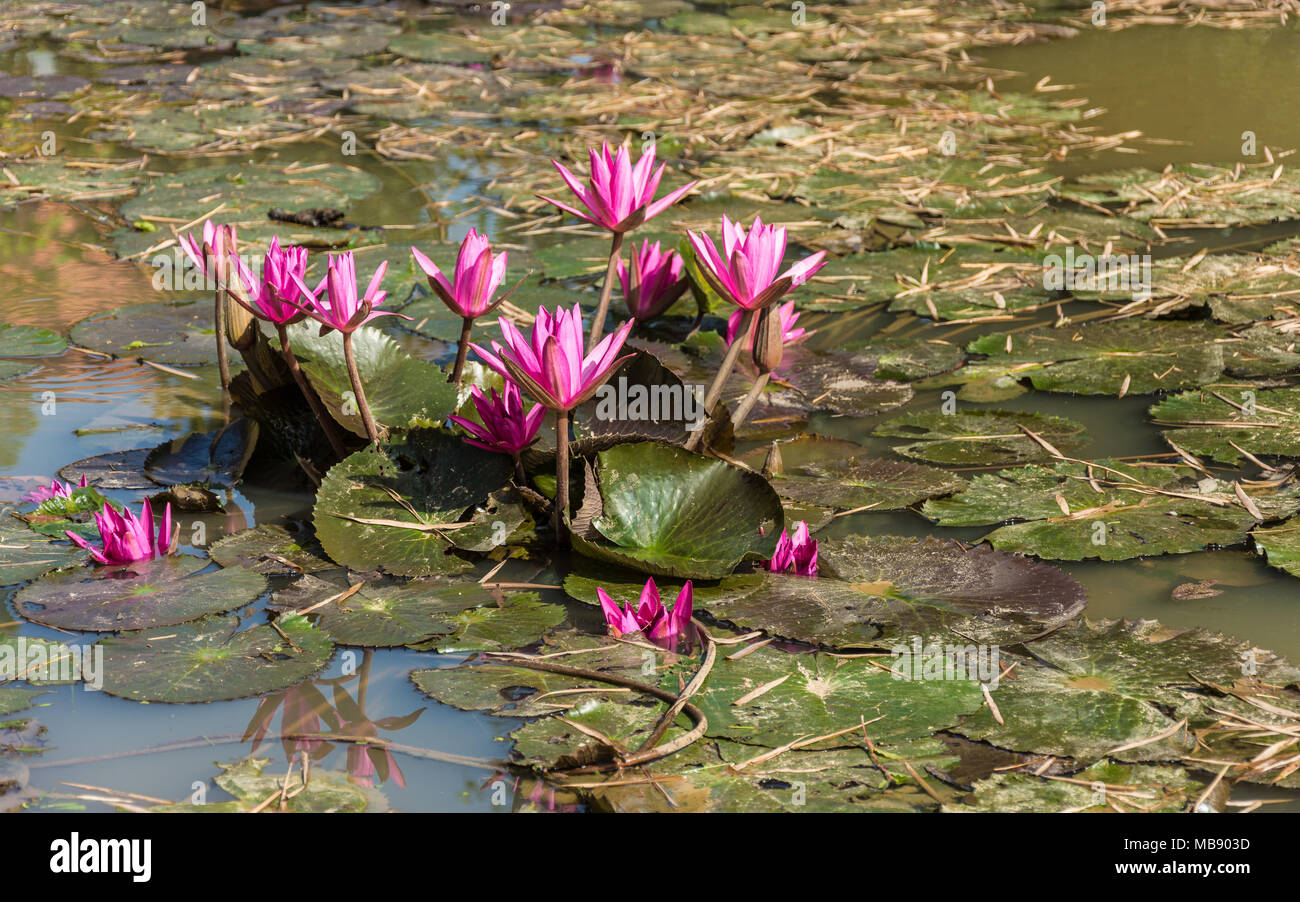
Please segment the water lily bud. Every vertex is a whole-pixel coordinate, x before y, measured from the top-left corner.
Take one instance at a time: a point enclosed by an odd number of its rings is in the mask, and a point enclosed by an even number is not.
[[[251,312],[233,299],[230,292],[226,292],[222,300],[225,316],[225,328],[227,340],[236,350],[243,351],[249,349],[257,338],[257,327],[255,318]]]
[[[774,315],[771,306],[759,311],[753,350],[753,361],[760,373],[770,373],[780,365],[783,356],[784,338],[779,316]]]

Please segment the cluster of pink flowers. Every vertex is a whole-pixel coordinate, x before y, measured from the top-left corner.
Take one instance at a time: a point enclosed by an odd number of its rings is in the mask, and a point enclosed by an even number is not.
[[[24,496],[23,501],[39,504],[56,498],[63,499],[71,499],[73,488],[86,488],[88,484],[84,474],[76,486],[54,479],[48,487],[42,486]]]

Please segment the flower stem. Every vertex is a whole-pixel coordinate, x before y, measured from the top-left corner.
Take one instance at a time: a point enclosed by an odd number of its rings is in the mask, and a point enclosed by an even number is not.
[[[556,410],[557,455],[556,460],[556,492],[554,508],[554,522],[557,544],[564,545],[565,516],[567,512],[569,493],[569,444],[568,439],[569,411]]]
[[[593,320],[586,351],[590,353],[601,339],[609,306],[623,239],[623,233],[615,232],[612,239],[609,259],[598,307]]]
[[[754,317],[754,311],[746,310],[743,315],[735,339],[728,349],[721,365],[709,389],[704,402],[704,413],[706,417],[710,416],[721,395],[724,386],[734,367],[747,336]],[[698,444],[707,428],[707,426],[691,434],[685,445],[686,450],[693,450]]]
[[[214,293],[214,323],[220,383],[223,391],[228,391],[230,383],[230,373],[226,345],[224,300],[222,291],[218,288]]]
[[[452,372],[447,381],[450,383],[459,384],[466,360],[469,343],[469,338],[474,321],[472,317],[464,317],[455,364]]]
[[[521,456],[518,452],[513,455],[515,467],[515,479],[518,486],[523,487],[527,487],[527,478],[525,470],[523,466]]]
[[[761,373],[754,381],[749,391],[733,414],[732,423],[734,429],[738,429],[750,412],[765,388],[770,378],[770,373]]]
[[[352,346],[352,332],[343,332],[343,339],[344,354],[349,376],[353,389],[354,395],[369,441],[374,444],[379,443],[379,434],[366,400],[362,383],[355,359]]]
[[[291,348],[287,327],[281,324],[276,324],[282,355],[294,379],[325,434],[337,459],[341,460],[348,455],[339,433],[332,417],[324,408],[316,392],[309,384]]]

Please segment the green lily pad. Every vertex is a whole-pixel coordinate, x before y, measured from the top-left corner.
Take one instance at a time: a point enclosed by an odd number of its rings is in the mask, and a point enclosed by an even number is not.
[[[322,670],[332,655],[334,645],[323,631],[313,628],[304,618],[292,615],[239,632],[239,618],[221,615],[167,629],[161,638],[153,629],[102,639],[98,644],[104,651],[104,692],[137,701],[176,703],[195,703],[250,697],[290,687]]]
[[[275,524],[262,524],[257,527],[226,536],[213,543],[208,549],[211,559],[225,567],[240,567],[265,575],[282,575],[308,573],[335,568],[335,564],[327,559],[315,538],[302,538],[291,535],[285,528]]]
[[[595,484],[587,484],[585,506],[573,517],[572,536],[574,549],[587,556],[658,575],[714,579],[726,575],[745,557],[770,557],[784,520],[779,497],[759,474],[668,445],[644,442],[619,445],[598,454]]]
[[[1039,329],[1023,333],[986,335],[970,343],[968,349],[973,353],[987,354],[992,365],[1032,365],[1020,370],[1019,378],[1029,378],[1035,388],[1047,391],[1063,391],[1084,394],[1118,394],[1128,379],[1127,394],[1145,394],[1189,388],[1212,382],[1223,373],[1225,364],[1223,345],[1215,339],[1227,339],[1229,334],[1205,322],[1148,321],[1129,319],[1119,321]],[[1010,337],[1011,351],[1006,349]]]
[[[1084,426],[1066,418],[1018,411],[979,409],[944,414],[940,411],[926,411],[910,413],[884,421],[874,430],[873,435],[895,438],[908,438],[914,441],[893,448],[901,455],[933,463],[979,465],[1006,465],[1048,459],[1052,457],[1040,444],[1026,435],[1023,429],[1031,430],[1066,454],[1084,445]]]
[[[365,581],[361,588],[347,597],[321,606],[320,602],[345,594],[353,584],[337,572],[332,574],[306,575],[274,596],[275,609],[296,612],[316,606],[311,614],[317,626],[326,631],[338,644],[368,647],[392,647],[412,644],[454,632],[456,628],[453,618],[465,609],[493,603],[491,592],[473,580],[457,582],[429,578],[410,581],[389,579]]]
[[[202,366],[216,364],[216,348],[213,321],[213,304],[210,298],[203,300],[128,305],[105,313],[93,315],[74,324],[68,331],[72,341],[80,346],[125,358],[141,358],[172,366]],[[232,355],[232,363],[238,360],[238,355]]]
[[[877,363],[872,375],[876,378],[908,381],[950,371],[960,366],[965,358],[965,351],[961,346],[938,339],[924,340],[882,337],[874,337],[866,343],[849,345],[849,349],[860,355],[875,359]]]
[[[731,813],[792,812],[937,811],[939,803],[919,789],[903,762],[922,774],[927,766],[940,767],[956,759],[944,753],[942,743],[928,739],[891,747],[876,746],[874,759],[865,748],[834,748],[822,751],[798,749],[733,773],[730,767],[751,761],[761,750],[744,744],[722,740],[704,741],[649,767],[671,799],[651,784],[628,784],[590,790],[594,809],[613,812],[726,812]]]
[[[382,794],[373,788],[360,785],[350,780],[348,773],[312,768],[307,786],[303,786],[301,770],[287,774],[262,774],[271,759],[249,757],[230,764],[216,764],[223,772],[212,781],[221,789],[235,797],[235,801],[214,801],[201,804],[188,802],[153,806],[151,811],[196,813],[213,812],[237,813],[266,810],[265,801],[279,791],[287,797],[283,810],[294,813],[319,813],[381,811],[386,809],[387,803]]]
[[[67,342],[62,335],[51,330],[25,325],[14,325],[0,322],[0,357],[37,357],[61,354],[66,350]]]
[[[536,592],[521,592],[509,595],[497,604],[467,608],[454,615],[455,630],[450,636],[436,638],[413,646],[417,650],[428,650],[446,654],[517,649],[534,643],[549,630],[565,621],[568,613],[563,606],[541,602]]]
[[[597,681],[510,665],[497,659],[452,667],[413,671],[410,677],[417,688],[440,702],[464,710],[480,710],[496,716],[523,717],[540,716],[584,706],[607,696],[613,687]],[[540,654],[564,652],[563,660],[571,666],[645,682],[653,681],[643,671],[650,665],[657,666],[668,658],[667,653],[570,630],[550,634],[545,639]],[[590,693],[572,690],[590,688]]]
[[[514,469],[510,457],[481,450],[445,432],[415,428],[400,442],[358,452],[331,468],[319,490],[313,516],[317,536],[327,554],[336,562],[362,572],[379,568],[398,576],[415,576],[458,573],[470,569],[470,563],[448,553],[456,541],[450,524],[462,522],[462,513],[508,482]]]
[[[854,509],[865,507],[879,511],[904,509],[925,500],[961,491],[967,484],[964,478],[946,471],[905,461],[851,457],[846,459],[815,463],[789,475],[775,475],[770,478],[771,485],[783,499],[800,503],[829,507],[833,509]]]
[[[1143,467],[1112,460],[1095,461],[1090,471],[1100,493],[1089,482],[1089,465],[1062,461],[1049,467],[1035,465],[976,476],[965,491],[950,498],[925,502],[922,513],[945,526],[980,526],[1023,520],[997,529],[983,538],[999,550],[1027,553],[1054,560],[1124,560],[1140,556],[1198,551],[1214,546],[1231,546],[1242,542],[1256,519],[1235,499],[1231,489],[1212,479],[1203,490],[1188,467]],[[1251,491],[1257,504],[1268,505],[1273,492]],[[1274,512],[1280,518],[1294,502],[1285,496]],[[1061,506],[1062,500],[1071,513],[1067,515]]]
[[[1284,571],[1294,576],[1300,576],[1300,517],[1296,517],[1272,527],[1256,529],[1250,533],[1256,549],[1263,554],[1269,565]]]
[[[58,628],[98,631],[149,629],[186,622],[209,614],[226,612],[249,604],[267,589],[264,576],[235,568],[192,575],[207,563],[195,557],[174,555],[166,558],[113,568],[73,569],[51,574],[21,589],[14,599],[15,611],[29,620]]]
[[[395,341],[374,327],[363,327],[353,334],[354,354],[370,410],[377,423],[390,429],[439,425],[456,407],[456,388],[446,382],[446,375],[433,365],[411,357],[401,350]],[[334,418],[353,433],[362,436],[366,434],[347,371],[341,338],[336,332],[323,337],[316,330],[304,325],[291,328],[290,340],[304,372]]]
[[[0,584],[10,585],[26,581],[56,568],[66,566],[85,557],[85,552],[65,541],[58,541],[34,531],[15,518],[0,515]]]
[[[1150,414],[1156,425],[1181,427],[1164,431],[1164,436],[1192,454],[1235,465],[1243,460],[1242,451],[1258,456],[1300,456],[1300,388],[1256,389],[1245,391],[1239,386],[1209,387],[1200,391],[1191,391],[1165,398],[1150,408]]]
[[[1150,621],[1077,622],[1030,646],[1037,663],[1024,662],[992,692],[1003,722],[999,724],[989,709],[983,709],[964,719],[954,732],[1001,747],[1088,760],[1105,756],[1124,761],[1176,760],[1192,754],[1195,746],[1188,729],[1172,730],[1184,718],[1192,729],[1210,724],[1217,717],[1209,709],[1216,701],[1200,681],[1229,685],[1244,679],[1248,661],[1257,664],[1259,683],[1294,683],[1300,672],[1279,658],[1264,657],[1247,643],[1202,630],[1174,631]]]
[[[1127,765],[1103,761],[1069,777],[1069,782],[1021,772],[999,773],[976,783],[972,804],[945,806],[946,811],[1042,812],[1046,813],[1123,811],[1128,812],[1162,812],[1171,813],[1187,811],[1206,787],[1181,768],[1156,765]]]
[[[807,737],[832,733],[885,715],[867,728],[873,741],[889,744],[920,739],[957,724],[962,715],[971,714],[984,703],[978,682],[966,680],[902,680],[864,658],[837,658],[822,654],[788,654],[767,646],[737,660],[718,659],[708,680],[692,700],[708,718],[707,736],[774,748]],[[742,704],[736,704],[758,689],[783,679],[779,684]],[[859,741],[846,734],[836,745],[856,746]]]
[[[38,690],[6,686],[0,688],[0,716],[8,716],[29,709],[35,698],[47,690]]]

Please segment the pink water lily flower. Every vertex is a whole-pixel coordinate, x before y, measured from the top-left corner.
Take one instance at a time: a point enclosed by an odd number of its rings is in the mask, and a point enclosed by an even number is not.
[[[277,236],[273,236],[265,256],[260,280],[237,256],[235,260],[243,287],[243,292],[232,286],[231,296],[254,316],[280,326],[290,325],[305,319],[306,313],[299,303],[303,296],[301,281],[305,276],[308,260],[308,250],[300,245],[281,248]]]
[[[410,248],[417,263],[427,276],[430,287],[451,311],[464,318],[475,318],[493,310],[504,298],[493,301],[493,296],[504,280],[509,252],[504,251],[494,256],[491,252],[489,239],[471,228],[459,247],[453,279],[449,281],[435,263],[416,248]]]
[[[377,268],[363,294],[358,295],[354,255],[351,251],[328,258],[327,274],[314,291],[305,284],[301,275],[290,270],[289,275],[304,297],[304,302],[298,304],[301,310],[324,327],[322,331],[337,330],[348,335],[373,319],[383,316],[397,316],[407,319],[411,318],[392,311],[375,310],[384,300],[387,291],[378,289],[388,266],[385,260]]]
[[[616,233],[624,233],[651,219],[680,199],[695,185],[693,181],[655,201],[654,196],[666,164],[653,171],[656,153],[652,144],[633,167],[628,148],[621,145],[615,154],[604,141],[599,149],[589,147],[590,175],[588,184],[584,185],[567,169],[557,161],[552,161],[563,180],[585,209],[584,211],[549,197],[537,195],[543,200],[582,219]]]
[[[154,534],[154,521],[150,503],[147,499],[143,502],[140,518],[136,518],[128,508],[119,513],[106,502],[101,513],[93,515],[101,538],[101,548],[97,549],[79,535],[71,531],[64,532],[74,543],[91,553],[91,558],[101,564],[116,565],[165,556],[174,550],[170,502],[166,505],[158,532]]]
[[[203,272],[206,278],[214,281],[217,288],[226,288],[230,272],[230,258],[237,254],[236,226],[216,224],[209,220],[205,220],[202,231],[202,244],[190,233],[181,236],[179,240],[184,251],[199,270]]]
[[[693,584],[687,580],[670,611],[663,606],[658,588],[653,579],[649,578],[642,590],[638,604],[634,610],[631,605],[623,607],[609,596],[603,588],[597,588],[597,595],[610,630],[617,636],[640,632],[651,642],[670,651],[675,650],[683,639],[689,640],[688,629],[691,620],[693,601]]]
[[[801,314],[795,312],[795,302],[792,300],[780,306],[776,312],[779,316],[784,344],[788,345],[795,344],[811,334],[802,328],[795,328],[795,324]],[[731,314],[727,322],[726,343],[731,344],[735,339],[745,312],[738,309]],[[750,327],[747,344],[747,350],[752,350],[754,345],[757,323],[753,320]]]
[[[617,262],[617,270],[628,311],[637,321],[644,322],[662,314],[681,297],[687,286],[683,273],[683,260],[674,250],[663,251],[659,242],[647,241],[643,242],[639,250],[633,249],[631,268],[620,258]]]
[[[48,487],[44,486],[39,487],[23,497],[23,501],[39,504],[56,498],[69,499],[74,488],[88,488],[87,478],[84,474],[76,486],[69,483],[63,483],[55,478]]]
[[[774,572],[792,572],[797,575],[815,577],[818,571],[817,552],[818,542],[811,538],[806,521],[798,521],[792,538],[784,529],[778,541],[773,557],[767,564],[767,570]]]
[[[501,396],[493,389],[490,396],[485,396],[478,386],[471,387],[471,399],[482,421],[482,425],[466,418],[453,415],[448,418],[469,432],[474,437],[464,439],[470,444],[487,450],[516,455],[535,440],[546,410],[542,404],[536,404],[525,414],[520,389],[515,383],[507,379]]]
[[[550,409],[568,412],[590,398],[624,357],[618,355],[634,322],[629,321],[605,338],[588,354],[584,355],[583,331],[580,308],[576,303],[571,311],[557,307],[553,316],[544,308],[539,308],[530,338],[525,336],[506,318],[498,320],[506,345],[492,341],[493,353],[476,344],[470,345],[484,362],[506,378],[514,380],[536,400]]]
[[[820,251],[800,261],[778,275],[786,250],[786,228],[767,225],[757,215],[748,231],[724,215],[722,219],[723,251],[719,253],[711,238],[701,233],[688,230],[688,235],[704,278],[719,295],[746,310],[758,310],[774,302],[815,274],[825,263],[825,251]]]

